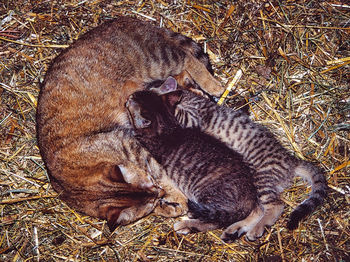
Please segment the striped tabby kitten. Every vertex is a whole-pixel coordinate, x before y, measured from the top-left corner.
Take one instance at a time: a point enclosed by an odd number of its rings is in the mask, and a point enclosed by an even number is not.
[[[312,186],[312,191],[310,196],[292,212],[287,227],[294,230],[297,227],[300,220],[315,210],[317,206],[321,205],[326,195],[326,191],[327,187],[324,175],[320,170],[310,163],[296,158],[291,155],[266,128],[250,120],[248,115],[240,110],[236,111],[230,108],[217,106],[217,104],[205,98],[188,91],[184,90],[184,95],[177,105],[175,111],[176,119],[185,127],[193,127],[198,128],[203,132],[217,138],[224,143],[230,148],[242,155],[245,162],[254,170],[254,183],[257,189],[260,207],[263,211],[263,215],[260,209],[255,210],[246,219],[235,224],[228,228],[222,237],[224,239],[234,236],[239,236],[246,232],[248,240],[254,240],[262,236],[265,226],[269,226],[273,225],[283,211],[284,206],[280,198],[281,191],[290,186],[295,176],[300,176],[308,181]],[[159,94],[163,94],[174,91],[174,89],[166,89],[164,85],[159,88],[152,88]]]
[[[158,200],[160,191],[154,186],[150,174],[162,173],[162,168],[138,142],[133,135],[125,107],[125,101],[134,91],[141,90],[145,84],[158,79],[166,79],[170,74],[181,82],[186,83],[192,78],[210,94],[219,95],[221,91],[219,82],[213,77],[208,57],[203,52],[200,46],[187,37],[130,17],[119,17],[103,24],[88,32],[55,58],[47,72],[39,94],[36,119],[38,144],[53,187],[59,194],[60,198],[76,209],[88,215],[106,219],[112,230],[118,224],[127,224],[151,212]],[[170,205],[163,213],[159,210],[160,214],[171,216],[183,211],[173,210]]]
[[[206,134],[202,133],[197,129],[187,128],[183,129],[174,117],[174,106],[181,99],[182,91],[178,90],[161,96],[151,91],[140,91],[135,93],[128,99],[127,106],[131,120],[134,126],[137,138],[140,142],[166,170],[166,176],[157,178],[160,184],[169,183],[180,190],[188,199],[188,206],[191,219],[182,221],[175,224],[175,230],[179,233],[187,233],[192,230],[203,231],[220,227],[226,227],[247,217],[257,206],[257,193],[252,181],[251,169],[243,163],[241,155],[231,150],[218,140]],[[162,86],[176,86],[176,79],[168,78]]]

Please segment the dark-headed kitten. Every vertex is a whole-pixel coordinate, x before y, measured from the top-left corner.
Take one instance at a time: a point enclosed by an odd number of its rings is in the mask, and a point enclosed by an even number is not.
[[[312,184],[312,191],[310,196],[292,212],[287,227],[294,230],[298,225],[299,221],[316,209],[317,206],[321,205],[326,195],[327,184],[323,172],[310,163],[293,157],[278,141],[273,134],[261,125],[250,120],[249,116],[240,110],[236,111],[227,107],[220,107],[215,103],[188,91],[184,90],[184,94],[182,98],[176,106],[175,111],[176,119],[180,122],[183,127],[195,127],[225,143],[228,147],[242,155],[244,160],[254,171],[254,183],[258,193],[260,207],[263,211],[263,215],[259,212],[253,212],[248,218],[233,225],[224,232],[228,235],[222,238],[228,238],[232,235],[240,235],[246,232],[249,240],[254,240],[262,236],[265,226],[271,226],[278,218],[283,210],[284,206],[280,198],[281,191],[290,186],[295,176],[300,176]],[[167,86],[163,85],[159,88],[152,88],[159,94],[164,94],[174,91],[173,86]]]
[[[136,136],[139,141],[166,170],[166,177],[158,177],[160,181],[169,180],[172,185],[180,190],[188,199],[189,214],[193,218],[176,223],[174,227],[177,232],[186,233],[192,230],[203,231],[220,227],[226,227],[247,217],[257,206],[257,194],[252,182],[252,176],[250,168],[244,164],[241,156],[228,148],[220,141],[206,134],[202,133],[197,129],[187,128],[183,129],[178,123],[174,116],[174,107],[182,97],[181,89],[161,96],[151,91],[139,91],[130,96],[127,103],[130,117],[136,131]],[[168,86],[176,85],[176,79],[168,78],[163,85]]]
[[[38,144],[53,187],[68,204],[86,214],[107,220],[111,230],[118,224],[130,223],[152,211],[157,200],[158,189],[154,187],[150,174],[156,175],[162,172],[162,168],[138,142],[134,137],[125,108],[125,102],[129,95],[138,90],[142,90],[144,85],[157,79],[166,79],[170,74],[184,84],[193,78],[208,94],[219,95],[221,91],[220,83],[212,76],[208,57],[203,52],[200,46],[187,37],[130,17],[118,17],[88,32],[58,56],[52,63],[46,75],[40,91],[37,110],[37,130]]]

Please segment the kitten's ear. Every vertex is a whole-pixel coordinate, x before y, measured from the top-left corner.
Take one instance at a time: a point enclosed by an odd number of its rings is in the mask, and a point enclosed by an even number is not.
[[[183,93],[183,91],[181,90],[177,90],[172,92],[171,92],[164,95],[166,98],[166,100],[171,107],[172,105],[172,107],[179,103],[182,97]]]
[[[145,118],[141,115],[141,110],[139,104],[133,100],[132,96],[131,96],[126,103],[126,106],[128,110],[129,116],[130,119],[135,129],[141,129],[149,127],[151,125],[151,121]]]
[[[176,79],[170,76],[166,79],[166,80],[160,87],[156,88],[151,88],[150,90],[157,93],[159,95],[161,95],[169,93],[175,91],[177,88],[177,83]]]

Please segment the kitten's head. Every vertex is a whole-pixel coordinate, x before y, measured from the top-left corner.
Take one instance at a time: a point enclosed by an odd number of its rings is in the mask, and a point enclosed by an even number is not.
[[[195,90],[200,90],[198,89],[191,89],[187,87],[188,90],[178,87],[175,78],[169,77],[162,85],[158,86],[155,84],[156,87],[148,86],[149,90],[153,91],[159,95],[165,95],[170,94],[176,90],[182,90],[182,96],[177,102],[173,104],[171,111],[176,118],[179,124],[183,127],[187,128],[196,127],[200,127],[200,116],[197,110],[204,108],[207,103],[208,99],[204,95],[197,92],[192,92]]]
[[[166,92],[146,91],[140,91],[136,92],[130,96],[126,104],[128,111],[130,120],[135,130],[137,135],[155,136],[163,134],[168,132],[174,128],[178,127],[179,125],[174,116],[176,104],[181,100],[183,92],[184,91],[176,89],[176,82],[174,78],[169,78],[161,85],[162,91],[167,90]]]

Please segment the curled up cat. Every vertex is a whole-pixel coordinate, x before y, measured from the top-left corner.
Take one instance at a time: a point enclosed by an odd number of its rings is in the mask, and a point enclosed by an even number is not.
[[[218,96],[222,92],[220,84],[213,76],[208,57],[197,43],[185,36],[134,18],[121,16],[108,21],[83,35],[53,60],[40,87],[36,116],[38,145],[53,188],[58,192],[59,198],[63,200],[71,207],[88,215],[107,220],[110,229],[114,230],[117,225],[130,223],[150,213],[156,208],[156,213],[168,216],[180,215],[187,210],[186,200],[179,197],[175,200],[180,208],[157,209],[158,200],[163,193],[154,182],[153,175],[157,176],[163,169],[138,142],[133,136],[132,126],[130,125],[125,107],[125,101],[133,92],[143,89],[145,84],[158,79],[165,79],[172,74],[181,84],[193,80],[203,87],[202,92]],[[163,199],[171,198],[172,194],[166,194]]]
[[[138,91],[131,95],[126,104],[130,118],[135,130],[135,135],[138,140],[150,153],[157,162],[162,165],[166,172],[157,179],[160,185],[167,183],[178,189],[188,198],[189,220],[180,221],[173,226],[178,233],[188,233],[192,231],[205,231],[223,227],[227,227],[246,218],[253,210],[257,210],[257,194],[252,179],[252,170],[242,161],[242,157],[237,153],[231,150],[220,141],[202,132],[196,128],[182,128],[175,118],[174,113],[175,107],[182,97],[183,91],[178,90],[161,95],[151,91]],[[171,90],[177,82],[174,78],[168,78],[163,85],[167,89],[169,85]]]
[[[242,155],[243,159],[253,170],[253,182],[257,191],[259,208],[253,212],[245,219],[227,228],[222,238],[229,239],[234,235],[239,236],[245,233],[248,240],[255,240],[263,235],[265,226],[272,226],[283,211],[284,205],[280,197],[283,190],[290,186],[295,176],[300,176],[309,182],[313,188],[309,197],[292,212],[286,228],[295,229],[301,220],[322,204],[326,195],[327,185],[325,177],[321,170],[309,162],[298,159],[290,154],[279,142],[270,131],[261,125],[252,121],[246,113],[241,110],[236,110],[223,106],[219,106],[215,103],[205,98],[183,89],[183,95],[174,108],[174,115],[182,126],[188,128],[198,128],[203,132],[214,137],[223,142],[226,146]],[[161,95],[174,92],[175,85],[162,85],[159,87],[150,89]]]

